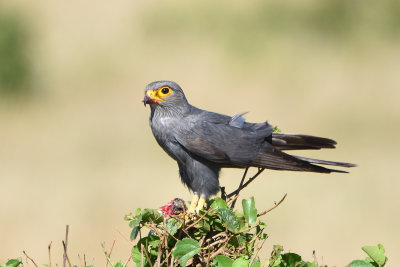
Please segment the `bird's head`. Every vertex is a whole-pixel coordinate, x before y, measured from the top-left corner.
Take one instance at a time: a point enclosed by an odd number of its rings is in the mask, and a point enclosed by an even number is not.
[[[145,105],[149,103],[152,108],[159,106],[166,107],[178,107],[186,105],[187,101],[183,92],[180,86],[176,83],[172,81],[156,81],[151,83],[146,86],[144,99],[142,101]]]

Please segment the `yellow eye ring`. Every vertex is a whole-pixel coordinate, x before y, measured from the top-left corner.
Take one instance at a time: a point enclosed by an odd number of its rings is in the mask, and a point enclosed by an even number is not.
[[[172,89],[170,87],[164,86],[166,87],[162,87],[158,89],[158,96],[162,97],[166,97],[170,95],[172,93]]]

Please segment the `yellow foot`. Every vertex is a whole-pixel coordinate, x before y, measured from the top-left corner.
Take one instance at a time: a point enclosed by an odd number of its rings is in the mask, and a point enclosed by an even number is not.
[[[204,207],[204,203],[205,205],[206,199],[202,197],[201,197],[198,202],[198,204],[195,210],[195,214],[197,214],[198,215],[201,209],[202,210]]]
[[[190,206],[186,213],[185,220],[187,220],[192,217],[195,216],[199,215],[200,210],[202,210],[206,201],[206,199],[201,197],[201,199],[199,195],[194,195]]]
[[[194,214],[197,207],[197,205],[199,201],[200,197],[198,194],[195,194],[187,211],[185,216],[185,220],[188,220],[191,215]]]

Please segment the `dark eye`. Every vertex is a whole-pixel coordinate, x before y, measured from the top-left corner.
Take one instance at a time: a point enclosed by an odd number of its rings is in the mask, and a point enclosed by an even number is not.
[[[168,94],[170,90],[169,88],[164,88],[160,91],[164,94]]]

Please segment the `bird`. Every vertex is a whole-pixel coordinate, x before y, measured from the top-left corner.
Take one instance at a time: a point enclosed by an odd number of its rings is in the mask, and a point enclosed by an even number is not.
[[[251,123],[246,121],[243,113],[232,116],[225,115],[197,108],[189,103],[182,88],[175,82],[164,80],[152,82],[145,87],[143,103],[150,106],[150,112],[149,123],[153,134],[157,142],[167,154],[177,162],[181,181],[193,194],[193,198],[187,212],[189,214],[198,214],[204,207],[206,201],[220,190],[219,177],[221,168],[244,168],[255,167],[276,170],[298,171],[322,173],[329,173],[333,172],[346,173],[346,171],[327,168],[319,165],[328,165],[344,167],[353,167],[357,165],[349,163],[328,161],[297,156],[282,152],[286,150],[294,150],[334,148],[337,143],[332,139],[302,134],[290,134],[274,131],[274,127],[268,121],[260,123]]]

